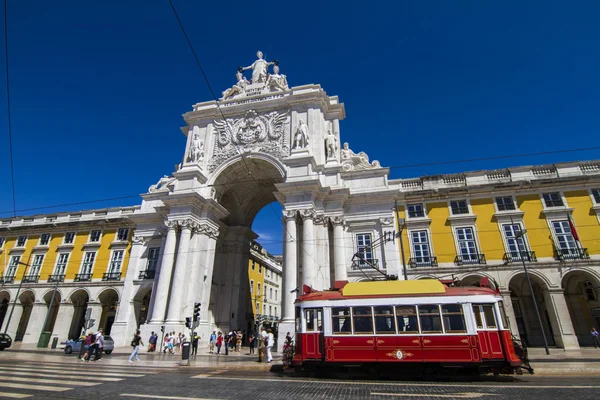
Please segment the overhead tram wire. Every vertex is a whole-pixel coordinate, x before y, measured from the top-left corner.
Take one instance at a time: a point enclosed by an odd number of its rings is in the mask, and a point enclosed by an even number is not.
[[[4,33],[5,55],[5,66],[7,107],[7,123],[8,127],[9,149],[9,160],[11,180],[13,214],[16,218],[16,208],[15,185],[14,173],[13,152],[11,121],[11,117],[9,79],[9,67],[8,48],[7,15],[7,0],[4,0]]]

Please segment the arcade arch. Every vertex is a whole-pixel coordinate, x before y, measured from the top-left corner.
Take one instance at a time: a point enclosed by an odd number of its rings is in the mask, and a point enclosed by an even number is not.
[[[7,291],[4,291],[0,292],[0,327],[4,327],[4,322],[7,317],[8,313],[10,298],[10,293]]]
[[[73,305],[73,315],[69,331],[68,338],[71,339],[75,339],[79,337],[82,333],[85,321],[85,314],[88,306],[89,298],[89,294],[86,290],[82,289],[76,289],[69,297],[71,302]]]
[[[35,295],[33,291],[29,290],[24,290],[19,296],[19,301],[22,307],[22,312],[17,329],[14,340],[17,341],[22,341],[26,333],[34,303],[35,303]]]
[[[115,289],[111,288],[107,288],[101,292],[98,296],[98,300],[100,303],[102,310],[98,324],[99,327],[104,329],[105,335],[109,335],[113,324],[115,319],[116,311],[118,306],[119,300],[119,293]]]
[[[48,315],[46,319],[46,324],[41,331],[52,332],[54,329],[62,296],[59,290],[53,291],[49,291],[43,295],[43,301],[48,309]]]
[[[562,286],[571,319],[578,341],[581,346],[590,346],[594,345],[592,337],[590,333],[592,327],[600,328],[600,281],[597,276],[587,271],[581,270],[573,270],[564,275],[562,282]]]

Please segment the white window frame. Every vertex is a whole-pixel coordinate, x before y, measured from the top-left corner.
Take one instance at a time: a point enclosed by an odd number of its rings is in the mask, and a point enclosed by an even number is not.
[[[272,300],[273,298],[273,288],[269,288],[269,300]]]
[[[52,276],[53,275],[65,276],[66,274],[67,269],[70,257],[70,253],[68,252],[59,252],[57,256]],[[63,267],[62,273],[57,273],[59,270],[59,265],[62,265],[63,263],[61,263],[61,259],[63,255],[66,255],[66,259],[64,263],[64,268]]]
[[[472,211],[471,206],[469,199],[464,198],[462,199],[449,200],[448,203],[449,213],[450,217],[454,217],[458,216],[459,217],[461,216],[472,215]],[[467,213],[461,213],[457,214],[453,213],[452,204],[454,202],[459,202],[463,200],[466,204],[467,209]]]
[[[496,212],[503,213],[508,213],[512,212],[519,211],[515,196],[511,195],[498,195],[493,198],[494,205],[496,209]],[[509,198],[512,200],[512,204],[514,208],[509,210],[510,209],[501,210],[498,203],[498,199],[507,199],[505,198]]]
[[[426,218],[427,216],[427,211],[426,204],[421,202],[422,203],[407,203],[406,208],[406,218],[409,219],[413,219]],[[423,215],[419,216],[411,216],[410,213],[410,207],[412,206],[421,206],[422,211]]]
[[[432,241],[431,232],[429,228],[423,228],[419,229],[414,229],[408,230],[408,235],[409,243],[411,258],[415,259],[423,256],[416,256],[414,245],[412,238],[413,233],[418,232],[422,232],[422,231],[426,232],[426,236],[429,249],[429,253],[430,263],[433,262],[434,255],[434,251]]]
[[[576,240],[574,238],[570,229],[568,218],[557,218],[550,220],[548,220],[555,245],[560,254],[560,250],[569,250],[569,252],[572,250],[579,252],[579,247]],[[571,235],[573,246],[565,248],[560,247],[560,243],[559,236],[555,229],[554,223],[558,223],[556,222],[565,223],[568,228],[569,226],[569,231]],[[565,234],[560,234],[561,236]],[[564,230],[564,225],[563,228]]]
[[[1,250],[6,242],[6,238],[4,237],[0,237],[0,248]]]
[[[19,255],[12,255],[8,264],[5,272],[4,277],[9,277],[14,279],[18,270],[20,259],[21,261],[21,256]]]
[[[15,242],[15,247],[18,248],[22,248],[26,247],[27,239],[28,241],[28,236],[26,235],[18,235]],[[19,241],[21,238],[25,238],[24,241],[25,242],[21,245],[20,246]]]
[[[456,253],[459,257],[461,261],[465,263],[474,262],[478,261],[480,256],[481,252],[478,239],[478,233],[475,225],[460,225],[458,226],[452,226],[453,234],[455,243]],[[466,229],[471,229],[473,237],[472,241],[474,242],[475,249],[475,253],[469,253],[469,259],[462,259],[463,254],[460,245],[461,241],[459,238],[459,230],[463,230]],[[463,240],[462,242],[467,242],[467,240]],[[473,258],[474,255],[477,258]]]
[[[255,314],[260,314],[260,302],[256,302],[256,307]]]
[[[38,242],[38,246],[49,246],[52,238],[52,235],[49,233],[43,233],[45,234],[41,234],[39,239]],[[46,245],[42,243],[42,239],[46,234],[48,238]]]
[[[254,293],[254,280],[250,280],[250,292],[251,294]]]
[[[521,261],[521,256],[519,252],[515,258],[510,248],[509,240],[512,239],[516,240],[516,244],[519,248],[519,239],[521,240],[524,248],[523,253],[531,252],[529,244],[527,240],[527,235],[525,234],[517,238],[507,238],[506,233],[504,226],[512,226],[511,231],[514,232],[514,226],[519,226],[521,231],[525,231],[524,224],[520,221],[516,221],[512,222],[508,221],[500,222],[500,229],[506,253],[515,261]]]
[[[102,239],[103,231],[101,230],[91,230],[89,235],[88,238],[88,243],[100,243]],[[99,235],[98,240],[92,240],[92,234],[95,232],[99,232]]]
[[[63,244],[69,245],[73,245],[75,243],[77,234],[76,231],[67,231],[69,232],[65,232],[63,236]],[[68,235],[71,234],[73,235],[73,238],[71,242],[67,242],[67,235]]]
[[[259,281],[257,284],[257,295],[260,296],[261,294],[261,284]]]
[[[565,197],[563,192],[561,191],[553,191],[551,192],[546,192],[540,193],[540,197],[543,207],[545,210],[552,209],[560,209],[567,208],[568,204]],[[544,198],[544,194],[556,194],[554,193],[558,194],[563,204],[560,206],[547,206]]]
[[[278,299],[278,291],[279,290],[275,289],[275,301],[279,300]]]
[[[146,270],[151,271],[149,270],[157,271],[158,267],[158,263],[160,258],[160,247],[156,246],[158,247],[150,247],[148,250],[147,261],[146,266]],[[150,258],[151,254],[155,251],[156,253],[156,257],[154,258]],[[150,264],[153,260],[154,262],[154,268],[150,268]]]
[[[600,188],[592,188],[588,190],[593,204],[596,205],[600,205]],[[596,200],[596,198],[594,194],[594,192],[597,192],[598,194],[598,200]]]
[[[129,237],[130,231],[130,229],[128,228],[118,228],[116,232],[115,233],[115,241],[127,241]],[[119,234],[123,231],[125,231],[125,238],[123,239],[119,238],[123,235]]]
[[[367,252],[363,253],[363,258],[373,263],[375,259],[374,252],[372,248],[373,240],[373,236],[374,236],[372,232],[360,232],[355,234],[356,251],[358,254],[361,250],[361,248],[365,248],[371,247]],[[364,245],[359,244],[359,237],[365,237],[368,236],[369,240],[369,244],[362,244]],[[371,267],[367,264],[361,264],[361,267]],[[368,254],[370,254],[370,257],[367,257]]]
[[[79,271],[79,274],[87,274],[92,275],[97,257],[97,252],[95,251],[85,251],[83,255],[82,260]],[[85,266],[90,262],[86,259],[88,258],[88,254],[92,254],[93,255],[93,259],[91,261],[91,266],[87,272]]]
[[[111,253],[109,261],[107,268],[107,273],[122,273],[123,269],[123,265],[125,257],[125,251],[123,250],[113,250]],[[119,265],[119,269],[114,271],[113,267],[113,263],[115,262],[120,262]],[[115,257],[116,254],[121,254],[120,260],[116,260]]]
[[[45,256],[45,254],[39,254],[39,253],[33,255],[33,260],[28,275],[32,276],[36,276],[39,277],[44,260]],[[41,256],[41,259],[39,263],[35,262],[40,259]]]

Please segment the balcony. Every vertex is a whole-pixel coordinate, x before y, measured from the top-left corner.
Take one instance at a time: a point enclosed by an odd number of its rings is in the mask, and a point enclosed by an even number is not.
[[[355,271],[359,271],[363,269],[368,269],[379,268],[378,263],[378,259],[366,259],[362,260],[362,259],[355,258],[351,266],[351,270]]]
[[[521,262],[522,260],[528,262],[538,262],[534,251],[527,251],[525,252],[509,252],[505,253],[503,257],[503,261],[508,264],[515,262]]]
[[[10,284],[14,283],[14,276],[3,276],[5,277],[0,277],[0,283],[5,284]]]
[[[411,268],[420,267],[437,267],[438,265],[437,261],[437,257],[433,256],[429,257],[418,257],[410,258],[408,263]]]
[[[479,265],[486,264],[485,254],[476,253],[471,254],[460,254],[456,256],[454,261],[455,265],[459,266],[466,265]]]
[[[65,275],[63,274],[52,274],[54,275],[49,275],[48,280],[48,282],[64,282]]]
[[[22,278],[23,283],[37,283],[39,280],[39,275],[27,275]]]
[[[82,274],[76,274],[74,281],[76,282],[80,282],[91,281],[92,275],[91,273],[86,273]]]
[[[555,249],[555,258],[561,261],[568,260],[578,260],[589,259],[588,248],[563,248],[561,249]]]
[[[138,279],[154,279],[156,271],[154,270],[146,270],[140,272]]]
[[[121,278],[121,272],[113,272],[111,273],[104,273],[102,279],[102,281],[119,281]]]

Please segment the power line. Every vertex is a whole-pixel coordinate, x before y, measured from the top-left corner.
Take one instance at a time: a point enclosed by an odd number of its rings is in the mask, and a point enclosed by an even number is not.
[[[4,0],[4,33],[5,55],[6,84],[7,108],[7,121],[8,127],[9,149],[9,160],[11,179],[12,198],[13,210],[13,214],[16,218],[16,209],[15,186],[14,172],[13,153],[12,133],[11,124],[11,117],[9,79],[9,69],[8,48],[7,15],[7,0]]]

